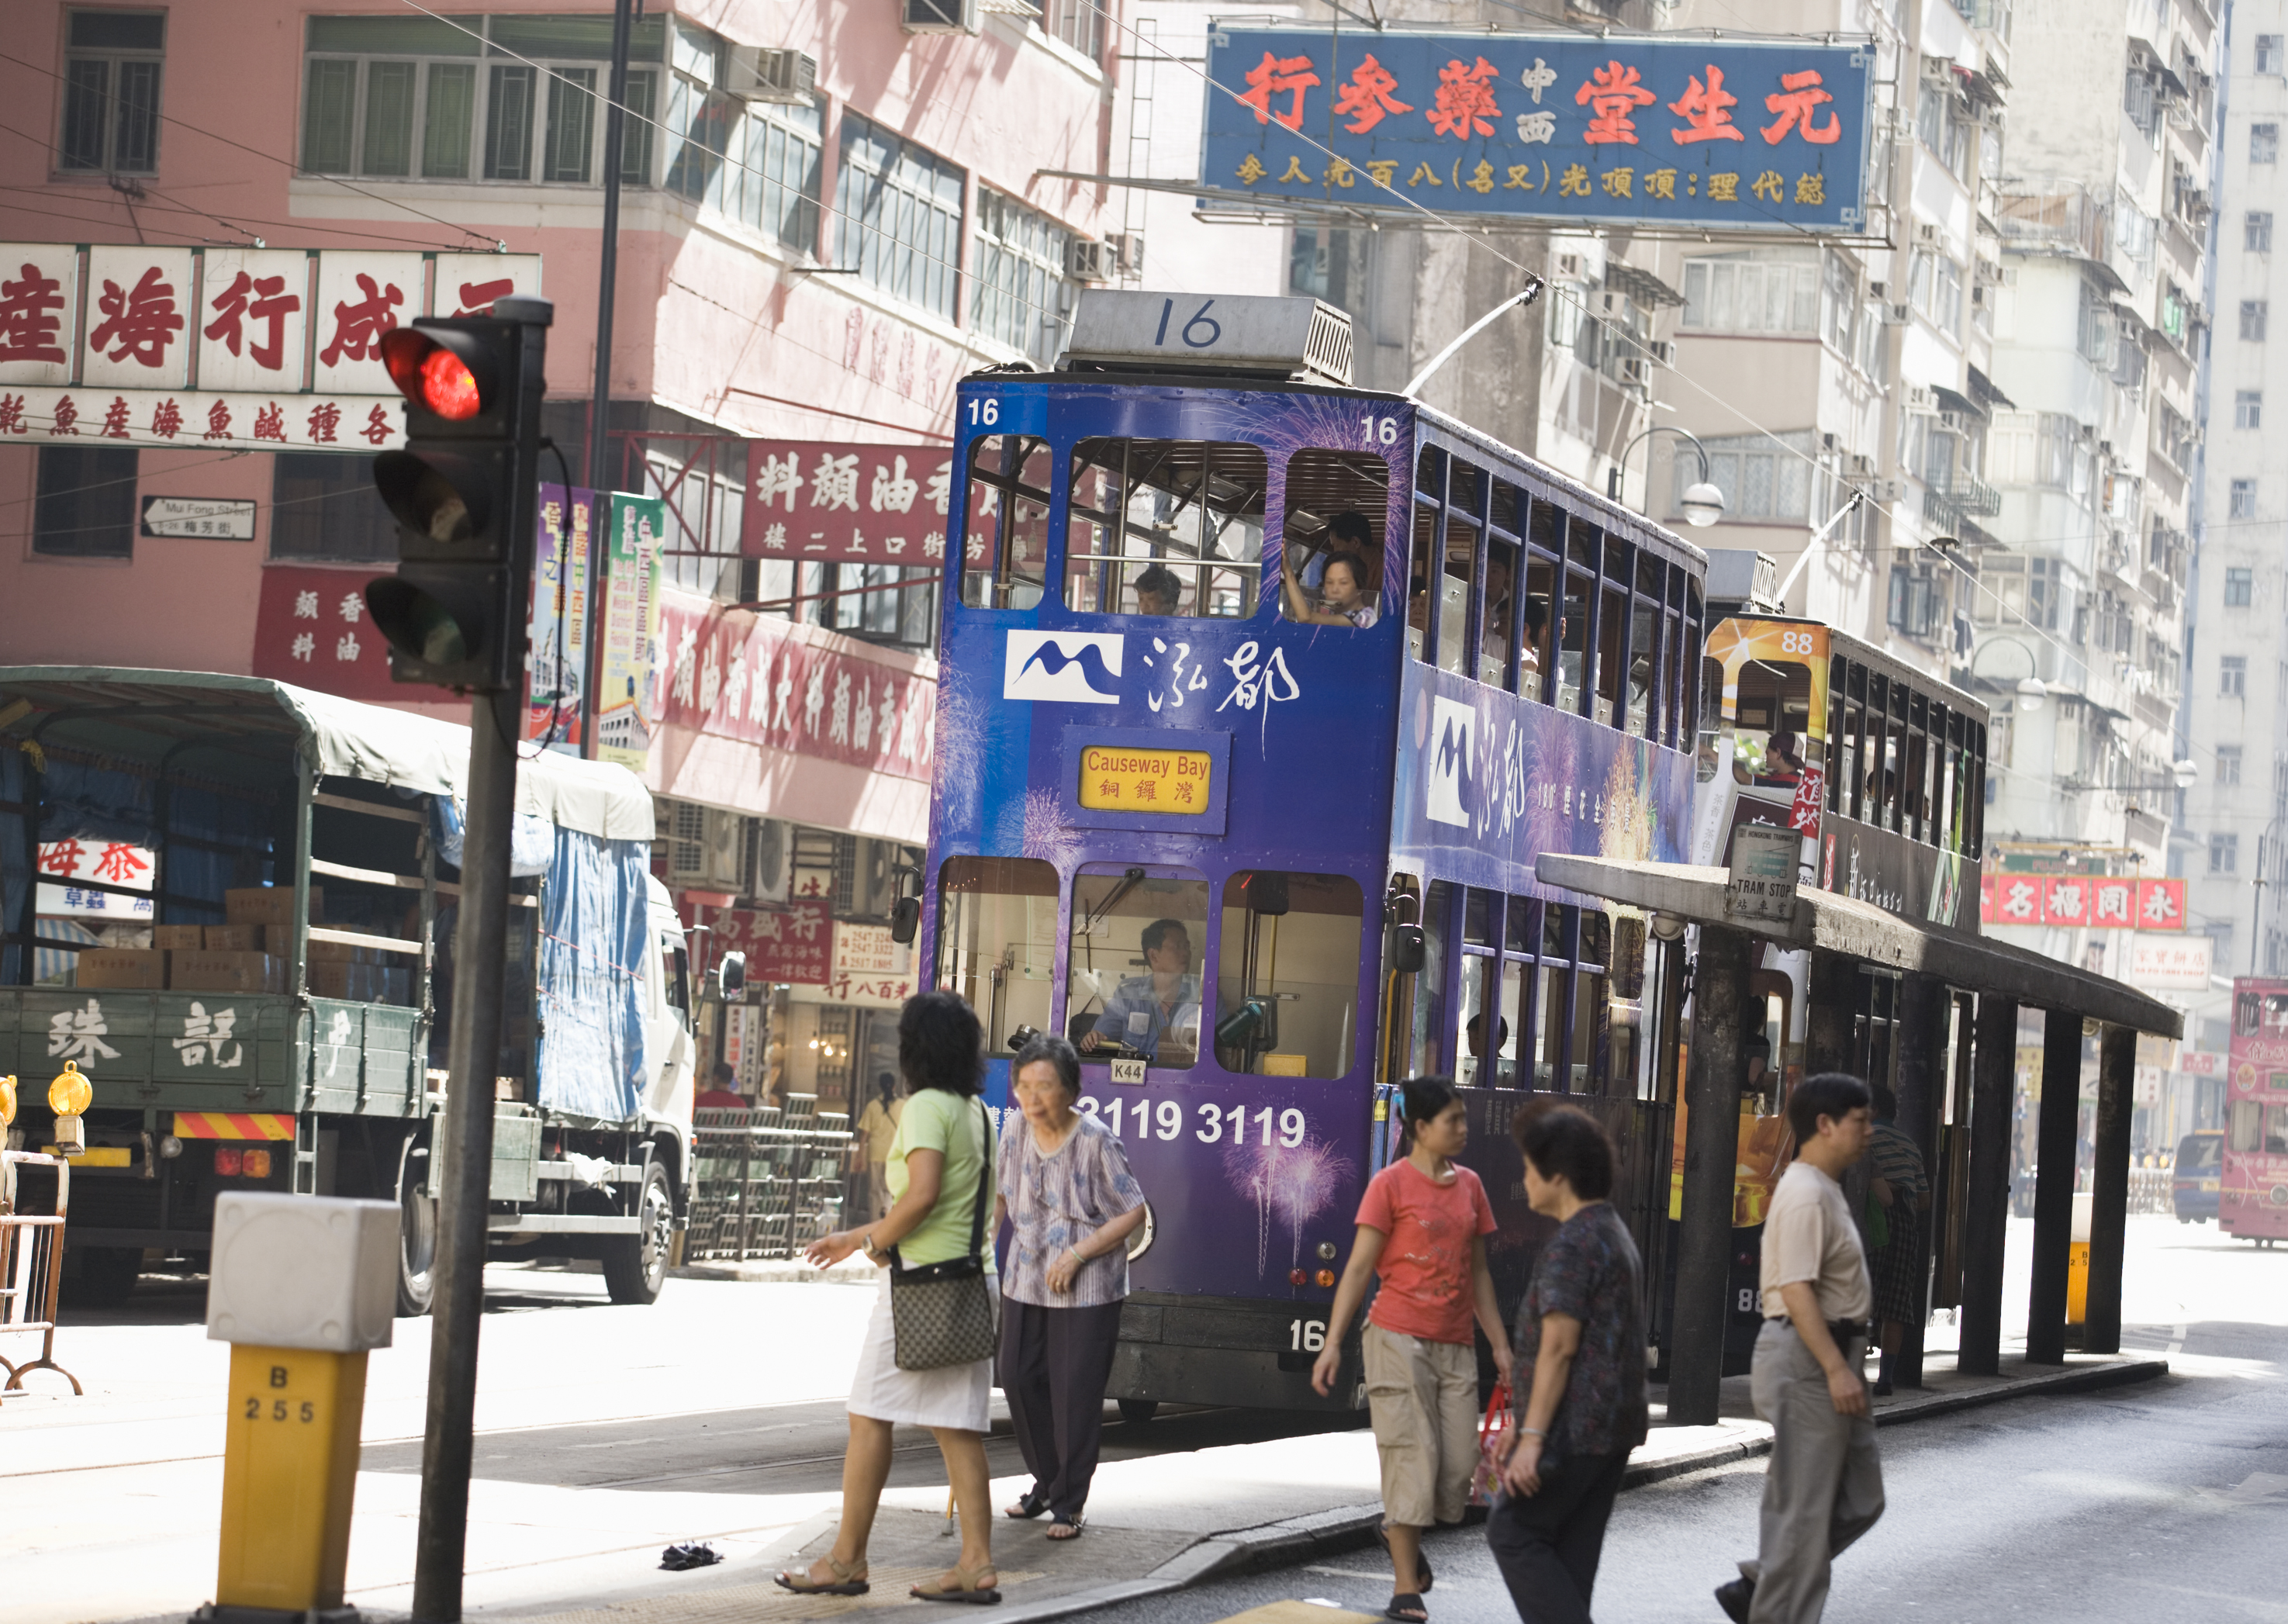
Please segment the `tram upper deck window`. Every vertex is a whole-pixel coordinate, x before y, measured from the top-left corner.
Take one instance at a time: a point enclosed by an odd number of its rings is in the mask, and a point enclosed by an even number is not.
[[[1054,944],[1058,921],[1058,876],[1053,865],[1037,860],[950,856],[941,867],[937,985],[968,1000],[984,1023],[989,1053],[1013,1054],[1012,1035],[1021,1027],[1046,1029],[1050,1021]]]
[[[1100,438],[1081,440],[1074,449],[1064,590],[1066,605],[1076,611],[1243,619],[1253,615],[1258,604],[1268,467],[1263,449],[1243,443]]]
[[[1482,592],[1477,674],[1479,681],[1498,688],[1508,686],[1509,655],[1520,607],[1516,595],[1518,543],[1498,535],[1490,535],[1487,544],[1484,588]]]
[[[1362,893],[1356,882],[1346,876],[1258,870],[1235,874],[1224,884],[1215,1042],[1219,1062],[1228,1071],[1244,1073],[1338,1078],[1349,1073],[1356,1045],[1356,994],[1362,939]]]
[[[1045,440],[1014,435],[981,437],[972,445],[965,496],[962,602],[966,607],[1028,609],[1039,602],[1045,590],[1053,458]]]
[[[1068,975],[1067,1034],[1090,1058],[1140,1058],[1164,1069],[1189,1069],[1198,1058],[1201,1019],[1200,948],[1205,939],[1209,889],[1204,880],[1187,870],[1132,865],[1083,865],[1075,880]]]
[[[1559,607],[1555,642],[1557,646],[1557,707],[1576,714],[1582,710],[1585,687],[1591,675],[1586,664],[1592,611],[1596,588],[1593,571],[1569,567]]]
[[[1788,661],[1751,660],[1741,665],[1736,694],[1734,775],[1738,781],[1766,788],[1793,788],[1807,771],[1818,768],[1823,763],[1822,743],[1812,736],[1811,714],[1812,674],[1807,665]],[[1713,686],[1721,678],[1712,675],[1705,685]]]
[[[1362,629],[1374,625],[1381,611],[1384,554],[1382,543],[1389,506],[1390,466],[1372,454],[1306,448],[1294,454],[1287,465],[1285,510],[1282,523],[1283,614],[1287,619]]]

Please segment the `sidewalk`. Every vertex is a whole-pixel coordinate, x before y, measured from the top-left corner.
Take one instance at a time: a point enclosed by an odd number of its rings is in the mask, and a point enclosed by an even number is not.
[[[1362,1430],[1105,1464],[1095,1481],[1087,1533],[1078,1543],[1053,1545],[1042,1523],[998,1522],[993,1535],[1005,1601],[993,1614],[1002,1620],[1056,1619],[1180,1588],[1223,1573],[1297,1563],[1370,1545],[1380,1515],[1372,1434]],[[521,1624],[731,1624],[732,1620],[825,1619],[862,1610],[912,1605],[906,1587],[949,1565],[957,1549],[940,1489],[891,1489],[872,1540],[872,1593],[862,1598],[802,1598],[778,1588],[770,1576],[781,1567],[802,1565],[830,1547],[837,1512],[829,1505],[792,1525],[718,1541],[725,1563],[685,1573],[630,1571],[625,1585],[552,1601],[472,1607],[470,1619],[515,1619]],[[1945,1352],[1933,1359],[1924,1389],[1877,1401],[1877,1422],[1884,1426],[2026,1395],[2086,1390],[2152,1379],[2166,1373],[2166,1361],[2138,1356],[2074,1356],[2063,1368],[2006,1361],[2000,1377],[1958,1376]],[[1745,1376],[1725,1382],[1722,1418],[1714,1426],[1669,1429],[1656,1403],[1652,1437],[1633,1455],[1625,1486],[1632,1488],[1768,1453],[1771,1430],[1749,1414]],[[995,1483],[997,1504],[1014,1497],[1023,1485],[1007,1478]],[[1202,1487],[1212,1485],[1212,1503],[1203,1503]]]

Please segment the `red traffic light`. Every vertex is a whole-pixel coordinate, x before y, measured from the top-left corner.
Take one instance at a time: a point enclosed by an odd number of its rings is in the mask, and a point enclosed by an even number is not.
[[[465,422],[478,416],[486,407],[491,380],[482,346],[458,334],[435,334],[415,327],[393,329],[380,339],[381,356],[393,383],[412,404],[450,422]]]

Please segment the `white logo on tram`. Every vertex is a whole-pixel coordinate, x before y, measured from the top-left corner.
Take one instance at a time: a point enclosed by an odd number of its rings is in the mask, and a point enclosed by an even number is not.
[[[1007,633],[1004,699],[1109,704],[1119,703],[1124,638],[1119,634],[1023,631]]]
[[[1466,828],[1471,824],[1471,766],[1475,710],[1471,705],[1435,695],[1426,780],[1426,817],[1431,820]]]

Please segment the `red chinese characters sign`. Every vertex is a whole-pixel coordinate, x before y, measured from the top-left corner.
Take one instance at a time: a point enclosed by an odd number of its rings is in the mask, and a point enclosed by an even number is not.
[[[391,681],[385,639],[372,627],[361,593],[370,572],[274,565],[263,569],[252,666],[256,676],[361,701],[389,701],[420,696],[417,691],[401,688]]]
[[[2184,879],[2004,874],[1983,876],[1982,883],[1981,920],[1983,925],[2031,925],[2146,931],[2183,931],[2186,927]]]
[[[932,567],[941,566],[949,505],[952,452],[946,447],[801,441],[753,441],[749,444],[749,485],[741,548],[747,557],[823,562],[884,564]]]
[[[677,725],[926,782],[930,780],[936,685],[932,677],[846,651],[854,646],[832,634],[746,612],[721,609],[703,599],[671,591],[662,596],[658,644],[665,664],[663,721]]]
[[[835,926],[825,903],[798,903],[784,910],[701,909],[684,905],[687,923],[704,924],[714,931],[711,957],[718,962],[722,952],[737,952],[745,956],[747,978],[751,981],[825,986],[830,980]]]

